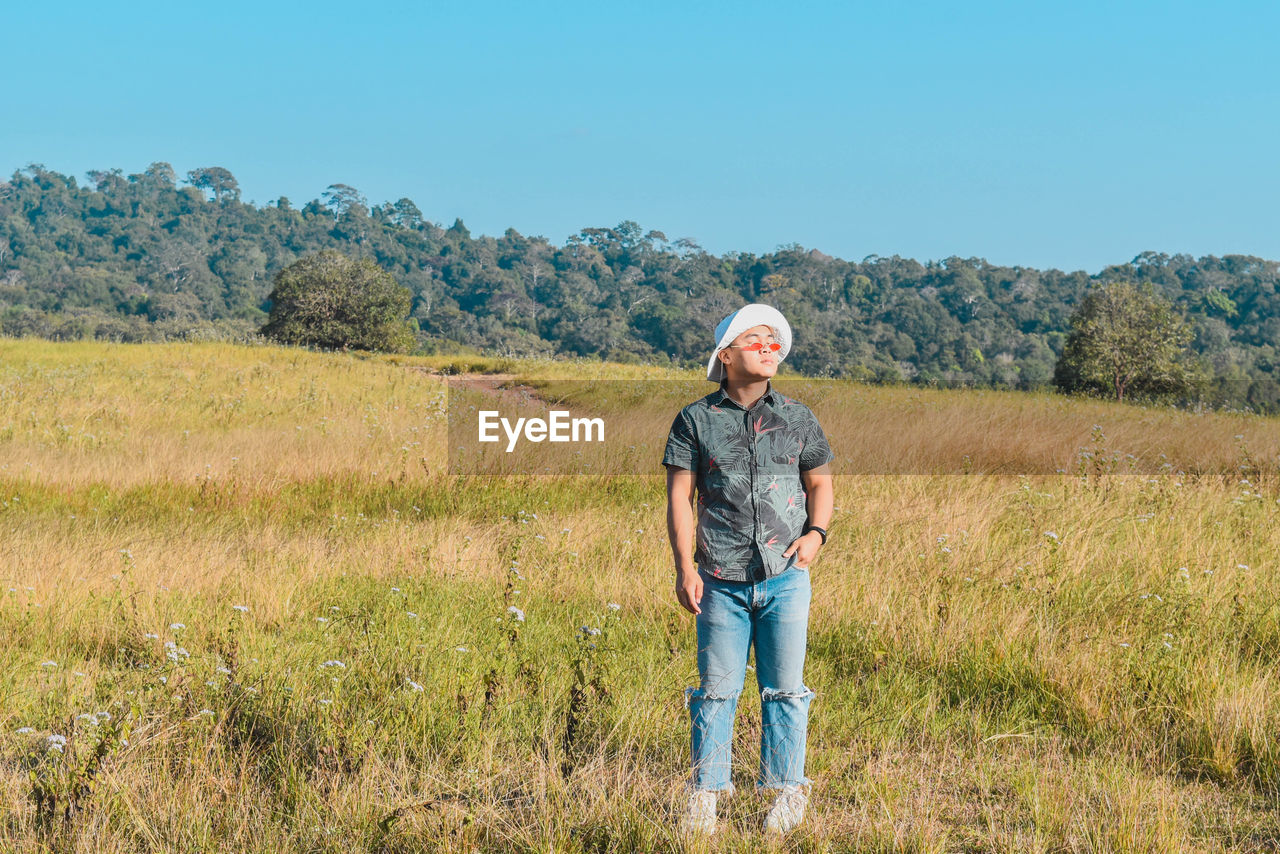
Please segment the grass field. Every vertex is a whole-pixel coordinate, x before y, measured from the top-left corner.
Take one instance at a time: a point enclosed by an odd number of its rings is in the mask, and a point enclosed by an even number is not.
[[[463,478],[446,471],[444,369],[520,373],[544,391],[567,379],[695,379],[641,367],[346,355],[210,344],[127,345],[0,340],[0,851],[683,851],[676,829],[690,752],[683,689],[696,682],[692,620],[674,601],[660,465],[649,475]],[[797,851],[1152,852],[1280,851],[1280,531],[1279,420],[1236,414],[1180,413],[1044,395],[853,386],[813,402],[839,458],[871,453],[904,466],[894,474],[839,474],[831,540],[816,562],[806,684],[813,688],[807,772],[816,781],[809,817],[781,847]],[[767,801],[751,791],[760,734],[759,702],[750,677],[738,712],[733,797],[707,850],[755,851]],[[663,440],[676,404],[662,403],[639,428]],[[949,474],[965,455],[1002,474]]]

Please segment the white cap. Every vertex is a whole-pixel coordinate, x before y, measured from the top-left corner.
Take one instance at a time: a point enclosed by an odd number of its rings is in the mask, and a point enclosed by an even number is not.
[[[708,363],[707,379],[719,383],[725,378],[723,363],[717,358],[720,351],[726,348],[742,333],[759,325],[766,325],[772,328],[775,340],[781,345],[777,358],[780,363],[790,351],[792,337],[790,326],[785,318],[777,308],[763,304],[749,304],[724,318],[717,326],[715,332],[716,346]]]

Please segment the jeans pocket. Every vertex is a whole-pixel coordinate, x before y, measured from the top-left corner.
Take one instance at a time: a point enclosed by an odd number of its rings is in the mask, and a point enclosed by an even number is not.
[[[798,557],[798,552],[792,554],[788,560],[788,568],[792,568],[804,572],[808,572],[809,568],[808,565],[801,566],[797,561]]]

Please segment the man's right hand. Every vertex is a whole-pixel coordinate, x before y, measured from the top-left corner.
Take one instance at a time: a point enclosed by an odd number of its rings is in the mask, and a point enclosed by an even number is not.
[[[696,615],[701,613],[700,602],[703,592],[703,581],[695,568],[677,570],[676,583],[676,597],[680,604],[687,610]]]

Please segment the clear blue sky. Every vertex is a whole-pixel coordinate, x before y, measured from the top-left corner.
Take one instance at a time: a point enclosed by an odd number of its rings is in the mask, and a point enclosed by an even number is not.
[[[695,237],[707,250],[766,252],[791,241],[845,258],[899,254],[923,260],[979,255],[995,263],[1096,271],[1145,251],[1280,256],[1280,66],[1276,54],[1280,5],[1273,2],[1055,3],[1034,2],[730,3],[283,3],[19,3],[6,10],[4,119],[0,121],[0,170],[6,175],[32,161],[79,178],[90,168],[141,169],[165,159],[179,171],[218,164],[237,175],[245,199],[264,203],[283,195],[300,205],[339,181],[358,187],[373,203],[408,196],[435,222],[463,219],[474,233],[500,234],[508,227],[561,242],[579,229],[633,220],[676,237]]]

